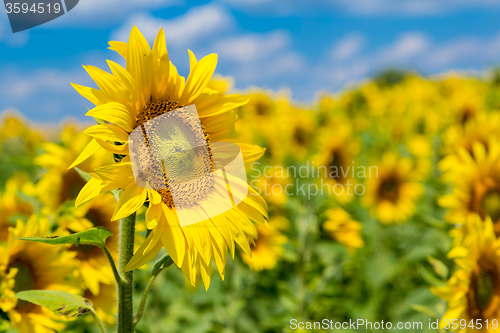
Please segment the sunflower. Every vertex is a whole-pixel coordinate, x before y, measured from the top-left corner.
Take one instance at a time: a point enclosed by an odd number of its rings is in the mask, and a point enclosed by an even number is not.
[[[0,241],[3,242],[7,241],[9,234],[9,227],[14,226],[15,222],[18,218],[28,218],[33,212],[33,207],[31,203],[22,197],[22,193],[24,189],[30,187],[31,184],[28,180],[28,175],[21,173],[17,173],[7,180],[4,192],[0,194]]]
[[[486,97],[486,84],[477,80],[470,79],[468,80],[461,80],[460,84],[455,87],[453,94],[449,99],[452,117],[454,123],[464,125],[473,120],[484,112],[485,105],[483,104]]]
[[[268,270],[274,268],[279,260],[283,256],[284,250],[283,246],[287,241],[287,237],[282,233],[283,229],[286,229],[288,225],[288,221],[283,217],[271,218],[268,225],[260,225],[257,227],[258,237],[251,246],[251,252],[250,254],[243,252],[242,255],[242,260],[249,266],[251,270],[256,271]]]
[[[465,149],[459,150],[459,154],[462,164],[455,165],[455,169],[448,170],[447,173],[453,173],[453,176],[447,176],[445,173],[445,177],[453,179],[453,188],[451,193],[442,197],[439,201],[440,205],[449,209],[446,216],[446,220],[452,223],[459,223],[463,220],[463,216],[478,215],[484,219],[489,218],[493,221],[495,233],[500,236],[500,142],[492,140],[488,145],[488,149],[483,145],[478,143],[474,144],[472,157]]]
[[[291,180],[288,175],[284,166],[275,165],[273,166],[266,166],[259,176],[253,179],[250,183],[257,191],[263,195],[267,202],[268,202],[279,207],[284,207],[287,202],[292,191],[293,185]]]
[[[13,150],[13,146],[16,154],[22,154],[31,157],[35,156],[37,147],[43,140],[41,133],[40,133],[27,123],[27,122],[19,112],[13,110],[2,113],[0,121],[0,141],[4,147]]]
[[[1,120],[0,132],[0,136],[2,139],[20,137],[24,135],[27,129],[25,121],[22,116],[22,115],[15,111],[7,111],[2,113]]]
[[[407,144],[408,151],[410,152],[415,159],[415,171],[421,178],[425,178],[431,176],[432,172],[434,151],[433,149],[432,140],[424,135],[416,134],[411,138]]]
[[[442,149],[443,154],[445,155],[438,165],[444,173],[443,181],[453,181],[454,178],[461,177],[461,171],[464,171],[465,165],[470,159],[467,154],[474,158],[474,145],[482,145],[486,151],[489,151],[489,145],[500,141],[500,115],[493,113],[484,113],[462,125],[452,125],[442,135],[443,144]]]
[[[457,332],[468,332],[472,331],[493,332],[497,330],[492,327],[491,319],[500,319],[500,242],[495,236],[491,220],[481,221],[477,216],[468,219],[463,228],[467,229],[464,233],[466,237],[450,251],[448,256],[454,259],[459,269],[451,277],[445,286],[432,288],[433,293],[445,300],[448,304],[447,310],[440,322],[442,325],[455,319],[459,321],[464,319],[468,325],[472,319],[475,324],[479,320],[483,326],[482,330],[469,329],[467,325],[457,328]],[[486,329],[486,319],[489,323],[490,328]]]
[[[117,289],[115,285],[105,284],[101,284],[99,287],[99,294],[94,294],[89,290],[85,290],[83,296],[86,299],[90,300],[98,316],[101,320],[109,325],[113,325],[116,321],[115,314],[117,310],[117,301],[116,303],[117,295]]]
[[[238,134],[243,140],[260,144],[266,147],[266,155],[273,164],[280,164],[287,153],[287,151],[283,145],[286,140],[285,133],[288,128],[288,121],[284,122],[283,119],[288,119],[290,113],[289,96],[284,92],[278,92],[276,95],[269,91],[265,91],[255,90],[248,93],[249,102],[239,108],[238,116],[242,120],[236,123],[236,130]],[[271,122],[274,126],[268,126]]]
[[[344,246],[350,252],[358,248],[363,247],[364,243],[361,233],[362,226],[360,222],[354,221],[347,212],[341,208],[334,208],[326,211],[327,221],[324,222],[323,227],[328,233],[330,237],[336,240]]]
[[[412,216],[416,209],[416,201],[423,193],[423,188],[416,178],[411,160],[399,157],[392,153],[388,153],[383,156],[381,165],[378,168],[376,176],[371,175],[366,184],[366,192],[362,199],[362,203],[371,210],[371,214],[381,222],[386,224],[393,223],[402,223]]]
[[[58,215],[57,220],[59,228],[54,234],[61,235],[74,233],[83,231],[93,227],[105,227],[113,234],[106,239],[106,245],[114,259],[117,260],[118,256],[118,238],[119,226],[117,222],[111,220],[117,202],[111,193],[103,193],[93,200],[84,204],[73,210],[69,209]],[[82,277],[83,289],[87,289],[94,295],[98,296],[100,293],[100,286],[105,285],[114,285],[115,281],[108,259],[103,251],[99,247],[88,245],[81,245],[77,247],[73,246],[68,249],[76,254],[75,258],[78,262],[79,270],[79,275]]]
[[[208,88],[212,89],[217,91],[223,95],[225,94],[233,88],[234,84],[234,79],[231,77],[226,76],[226,77],[219,75],[214,75],[207,85]]]
[[[47,215],[54,213],[65,203],[75,199],[85,184],[85,182],[78,172],[74,169],[68,169],[68,167],[75,159],[84,147],[90,142],[90,138],[86,135],[78,133],[79,129],[76,125],[68,124],[64,128],[61,134],[61,144],[46,142],[40,146],[46,152],[36,157],[35,163],[45,169],[45,172],[40,180],[36,185],[36,196],[43,205],[42,212]],[[108,154],[102,151],[95,154],[83,163],[79,164],[79,168],[83,171],[88,172],[99,166],[112,162],[112,157]]]
[[[245,118],[253,119],[258,122],[258,119],[268,119],[272,117],[276,111],[276,102],[273,98],[271,91],[254,91],[248,93],[249,103],[242,107],[242,113]]]
[[[311,110],[300,109],[290,106],[289,113],[284,120],[285,126],[286,139],[289,143],[288,155],[293,157],[296,160],[301,162],[307,157],[314,145],[314,135],[316,131],[316,113]]]
[[[117,204],[112,219],[117,220],[128,216],[136,211],[146,202],[148,206],[145,219],[146,227],[152,231],[124,269],[132,270],[146,264],[164,247],[191,283],[195,283],[197,274],[201,274],[205,287],[209,287],[212,258],[220,274],[223,278],[228,248],[234,258],[235,241],[249,254],[250,250],[248,238],[257,238],[257,230],[252,221],[267,223],[267,204],[248,184],[239,184],[236,189],[231,188],[231,194],[236,196],[248,190],[248,195],[235,207],[224,213],[197,223],[181,227],[176,208],[166,178],[157,179],[163,188],[159,189],[147,189],[136,184],[129,154],[129,134],[136,128],[142,129],[145,123],[158,116],[173,117],[174,110],[184,116],[177,119],[188,133],[182,132],[165,144],[182,149],[184,143],[198,134],[195,119],[185,113],[188,106],[195,105],[203,130],[202,137],[210,155],[210,159],[203,159],[193,165],[191,160],[185,160],[183,166],[190,165],[197,170],[212,171],[213,162],[211,153],[216,142],[230,142],[239,146],[244,159],[248,163],[260,157],[264,153],[261,148],[230,139],[236,119],[235,108],[246,103],[248,99],[240,95],[224,95],[220,92],[207,87],[216,66],[217,56],[212,54],[198,60],[190,50],[190,74],[186,80],[178,74],[176,67],[170,62],[162,28],[158,33],[152,50],[138,29],[134,27],[131,32],[129,42],[110,42],[111,48],[126,58],[126,68],[108,60],[112,74],[92,66],[84,67],[100,89],[72,84],[77,91],[97,106],[86,114],[96,118],[100,122],[84,131],[93,138],[72,165],[78,165],[98,151],[113,153],[119,162],[97,168],[91,173],[92,177],[79,194],[76,202],[83,203],[103,192],[115,189],[124,189]],[[224,189],[211,181],[196,183],[195,189],[185,193],[181,200],[183,204],[198,207],[198,200],[207,200],[208,196],[219,192]]]
[[[354,192],[354,187],[357,183],[354,172],[355,170],[354,159],[359,151],[359,143],[353,138],[351,129],[348,125],[339,123],[334,125],[336,130],[333,133],[330,129],[326,129],[318,135],[318,148],[319,152],[313,159],[315,166],[320,172],[320,180],[330,185],[333,190],[329,191],[331,194],[335,194],[335,198],[340,202],[344,203],[352,200],[354,196],[349,194]],[[340,186],[344,189],[340,192],[335,190],[336,186]]]
[[[72,293],[79,293],[78,282],[74,277],[77,265],[72,252],[62,251],[61,247],[56,247],[45,244],[18,240],[17,237],[27,237],[38,236],[45,237],[48,233],[48,220],[33,215],[25,225],[20,219],[16,227],[11,229],[7,243],[0,247],[0,276],[2,280],[0,284],[2,289],[0,295],[0,307],[8,316],[12,327],[22,333],[45,332],[61,331],[64,327],[60,317],[55,315],[45,308],[11,297],[17,292],[25,290],[63,290]]]
[[[500,138],[500,115],[496,113],[480,113],[478,116],[464,124],[455,124],[449,127],[442,135],[443,147],[442,151],[444,155],[455,154],[457,146],[466,150],[469,154],[473,153],[472,149],[473,145],[477,142],[487,146],[491,138]]]

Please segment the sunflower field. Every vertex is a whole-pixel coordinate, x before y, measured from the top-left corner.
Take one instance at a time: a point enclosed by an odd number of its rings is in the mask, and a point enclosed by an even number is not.
[[[294,103],[287,91],[274,92],[256,88],[235,92],[232,78],[213,75],[218,57],[214,54],[199,59],[190,51],[190,74],[182,78],[168,56],[162,30],[151,47],[135,27],[128,42],[110,42],[110,49],[124,57],[125,67],[108,60],[109,69],[84,66],[97,88],[73,84],[76,99],[88,99],[87,124],[68,120],[50,127],[30,123],[14,109],[2,112],[0,131],[0,332],[42,333],[129,332],[339,332],[495,332],[500,326],[500,185],[500,78],[496,71],[479,77],[453,72],[435,77],[423,77],[414,72],[388,71],[335,94],[319,93],[312,104]],[[207,163],[200,163],[201,172],[213,171],[216,142],[236,143],[243,157],[248,185],[229,189],[235,208],[188,226],[179,225],[172,192],[176,184],[164,173],[147,170],[164,188],[142,188],[132,169],[133,150],[128,135],[157,117],[169,114],[195,104],[202,128],[198,134],[188,115],[182,115],[191,136],[199,134],[211,153]],[[216,184],[198,182],[184,199],[190,205],[214,193]],[[182,147],[185,131],[162,140],[165,149]],[[181,158],[183,170],[191,165]]]

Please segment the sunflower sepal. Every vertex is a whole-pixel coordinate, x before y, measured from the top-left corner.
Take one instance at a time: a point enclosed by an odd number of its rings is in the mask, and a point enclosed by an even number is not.
[[[92,117],[98,125],[108,124],[107,123],[107,122],[101,119],[96,117]],[[90,109],[87,110],[90,111]]]
[[[92,178],[91,174],[88,173],[76,167],[74,167],[75,171],[77,171],[77,172],[81,177],[81,178],[87,182]]]
[[[173,261],[171,257],[167,254],[156,262],[154,267],[152,271],[152,275],[154,276],[158,274],[162,270],[168,267],[173,264]]]

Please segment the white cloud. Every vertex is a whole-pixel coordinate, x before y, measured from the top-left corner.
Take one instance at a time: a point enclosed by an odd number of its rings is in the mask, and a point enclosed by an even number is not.
[[[214,5],[204,5],[206,6],[195,7],[191,9],[185,14],[170,20],[166,20],[154,17],[149,14],[141,13],[132,16],[116,31],[112,35],[112,40],[128,41],[131,28],[134,24],[140,29],[148,41],[153,41],[159,29],[163,26],[168,44],[174,44],[180,47],[191,45],[203,38],[213,37],[216,34],[227,30],[233,26],[233,18],[224,8]]]
[[[398,63],[404,63],[418,55],[423,53],[429,46],[429,42],[423,34],[414,32],[410,32],[401,35],[393,44],[386,47],[379,51],[377,57],[378,61],[377,62],[389,64]]]
[[[316,65],[310,65],[307,71],[311,72],[311,81],[303,87],[309,91],[308,95],[312,97],[314,92],[320,90],[337,90],[346,86],[350,82],[359,81],[372,76],[381,70],[392,67],[415,69],[425,74],[434,74],[459,68],[470,72],[474,69],[482,68],[486,65],[494,65],[500,63],[500,31],[495,35],[489,38],[469,37],[463,37],[453,40],[438,42],[419,32],[409,32],[403,33],[390,43],[372,50],[357,52],[340,62],[334,56]],[[349,35],[333,46],[332,50],[338,50],[343,40],[348,46]],[[354,47],[346,48],[346,50],[355,49]],[[351,54],[347,50],[345,54]]]
[[[249,62],[263,59],[271,56],[278,51],[288,47],[290,43],[290,37],[288,33],[284,31],[275,31],[265,34],[250,34],[237,36],[233,36],[228,38],[219,40],[215,42],[213,47],[221,56],[229,60],[240,62]]]
[[[432,15],[475,7],[498,8],[500,4],[499,0],[319,0],[301,1],[279,0],[219,0],[219,1],[246,11],[270,14],[279,16],[280,15],[294,14],[307,12],[344,11],[362,15],[381,15],[386,14],[409,15]]]
[[[184,1],[182,0],[94,0],[80,0],[78,4],[71,11],[55,20],[44,25],[48,28],[52,27],[59,28],[62,26],[85,26],[94,27],[97,25],[107,25],[118,22],[131,15],[140,11],[144,11],[182,5]]]
[[[331,52],[330,52],[333,59],[338,60],[344,60],[349,58],[357,54],[363,47],[365,43],[364,37],[360,34],[354,33],[355,34],[350,34],[344,37],[332,47]]]
[[[265,33],[256,34],[258,33],[235,35],[216,40],[211,45],[210,49],[219,54],[221,66],[225,73],[234,76],[239,86],[248,85],[264,85],[269,82],[271,82],[283,84],[283,80],[302,74],[306,68],[306,64],[302,56],[291,49],[291,36],[287,31],[281,30],[275,30]]]
[[[430,66],[436,67],[447,66],[461,62],[468,62],[472,59],[479,62],[486,63],[498,63],[500,60],[500,31],[493,38],[485,39],[474,37],[463,37],[437,46],[429,55],[427,60]]]
[[[68,91],[72,89],[70,83],[72,79],[82,77],[74,72],[59,71],[52,69],[41,69],[34,72],[25,73],[17,72],[18,71],[6,74],[9,80],[3,80],[2,90],[8,98],[19,99],[23,99],[32,94],[42,91],[59,91],[63,90]]]
[[[72,87],[70,82],[92,85],[88,76],[81,67],[74,71],[61,70],[50,68],[46,68],[33,71],[23,71],[19,69],[11,69],[0,72],[2,79],[0,83],[0,88],[2,91],[2,98],[0,101],[0,110],[14,108],[19,110],[34,119],[47,121],[50,120],[56,121],[64,119],[71,115],[82,117],[85,112],[85,106],[91,107],[91,103],[80,97]]]

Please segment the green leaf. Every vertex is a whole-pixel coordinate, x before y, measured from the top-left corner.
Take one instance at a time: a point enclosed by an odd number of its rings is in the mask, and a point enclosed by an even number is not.
[[[427,307],[422,305],[415,304],[411,304],[410,307],[412,309],[416,311],[427,315],[432,318],[436,318],[438,317],[436,313]]]
[[[93,177],[88,173],[76,167],[73,168],[76,170],[83,180],[88,181]]]
[[[93,245],[101,247],[105,246],[105,242],[106,238],[113,234],[109,230],[103,227],[95,227],[84,231],[69,235],[65,236],[56,236],[47,238],[41,237],[19,237],[19,239],[29,241],[39,242],[53,245],[68,244],[77,245],[75,246],[84,245]]]
[[[427,260],[432,267],[435,273],[440,277],[444,279],[446,279],[449,273],[447,266],[443,263],[437,259],[430,256],[427,259]]]
[[[15,297],[25,301],[33,303],[37,305],[46,307],[53,312],[68,318],[70,318],[82,315],[90,311],[95,312],[90,301],[80,296],[71,294],[71,293],[65,291],[51,290],[27,290],[16,293]]]

